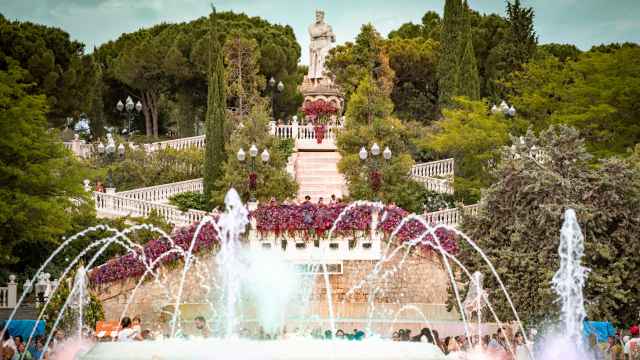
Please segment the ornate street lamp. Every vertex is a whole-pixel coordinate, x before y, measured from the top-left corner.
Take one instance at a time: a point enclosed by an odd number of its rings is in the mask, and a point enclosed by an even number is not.
[[[113,163],[117,160],[123,160],[125,156],[126,149],[124,144],[122,143],[116,146],[115,141],[111,133],[107,133],[107,143],[106,147],[101,141],[97,146],[98,155],[101,159],[104,164],[109,164]],[[110,167],[108,170],[106,182],[108,188],[113,188],[113,180],[112,171]]]
[[[124,103],[119,99],[116,105],[116,109],[123,115],[126,111],[127,117],[123,126],[122,134],[128,139],[128,135],[131,133],[132,123],[135,115],[134,110],[139,114],[142,110],[143,104],[138,100],[134,105],[133,99],[128,95]]]
[[[283,81],[278,81],[273,77],[271,77],[268,82],[268,87],[273,90],[271,90],[272,96],[271,95],[272,114],[273,120],[276,121],[275,102],[275,97],[284,90],[285,85],[281,82]]]
[[[256,145],[252,144],[249,150],[249,155],[251,159],[249,166],[249,171],[248,182],[250,193],[250,201],[255,203],[256,199],[255,193],[257,185],[257,175],[256,171],[255,160],[258,155],[259,151]],[[236,155],[238,161],[244,164],[246,159],[246,154],[244,150],[240,147]],[[270,154],[266,148],[265,148],[260,156],[263,163],[269,162],[270,158]]]
[[[382,184],[382,171],[380,170],[379,157],[381,153],[380,146],[375,142],[371,147],[370,151],[372,156],[369,158],[367,149],[363,146],[358,153],[360,159],[365,167],[371,189],[374,193],[375,199],[377,201],[379,191]],[[388,146],[382,152],[382,156],[385,161],[389,161],[392,157],[392,153]]]
[[[514,117],[516,114],[516,110],[514,106],[513,105],[509,106],[505,101],[501,101],[500,105],[493,104],[491,108],[491,113],[494,114],[502,113],[506,116],[510,117]]]

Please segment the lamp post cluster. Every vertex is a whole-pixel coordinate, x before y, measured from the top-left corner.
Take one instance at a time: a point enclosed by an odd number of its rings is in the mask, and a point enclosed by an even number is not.
[[[272,93],[271,100],[272,116],[274,121],[276,120],[275,103],[275,98],[277,94],[282,92],[284,89],[284,85],[281,81],[277,81],[277,85],[276,83],[276,79],[273,77],[271,77],[268,82],[268,87],[271,89]]]
[[[379,157],[381,153],[381,149],[377,143],[374,143],[371,147],[370,151],[372,156],[370,158],[367,149],[363,146],[360,150],[358,155],[364,165],[369,176],[369,184],[371,189],[374,193],[375,199],[377,201],[378,193],[382,184],[382,173],[380,166]],[[385,147],[384,151],[382,151],[382,156],[384,161],[388,161],[392,158],[392,153],[389,147]]]
[[[250,201],[255,203],[256,199],[255,194],[257,186],[256,159],[259,151],[256,145],[252,144],[249,150],[249,154],[251,159],[250,163],[248,164],[249,170],[248,182],[250,193]],[[246,154],[244,150],[240,148],[236,155],[237,159],[240,163],[245,164]],[[267,163],[270,159],[270,154],[266,148],[265,148],[260,156],[263,163]]]
[[[491,108],[491,113],[494,114],[502,113],[506,116],[510,117],[514,117],[516,114],[516,110],[513,105],[509,106],[505,101],[501,101],[500,105],[493,104]]]
[[[126,113],[127,117],[123,125],[122,134],[127,138],[131,132],[132,124],[135,114],[135,112],[140,113],[142,109],[142,104],[139,100],[135,104],[130,96],[127,96],[124,104],[120,99],[116,105],[116,109],[122,114]]]
[[[102,159],[103,163],[110,164],[118,160],[123,160],[125,156],[125,147],[123,143],[121,143],[116,147],[115,142],[111,133],[107,133],[107,143],[106,147],[101,141],[97,146],[97,150],[98,156]],[[107,188],[113,188],[112,170],[109,168],[107,175]]]

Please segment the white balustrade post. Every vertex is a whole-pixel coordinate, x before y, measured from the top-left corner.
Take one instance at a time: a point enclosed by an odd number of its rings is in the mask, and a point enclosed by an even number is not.
[[[276,134],[276,122],[272,120],[270,121],[269,122],[270,134],[273,136],[277,135]]]
[[[91,189],[90,180],[88,179],[84,179],[83,182],[83,187],[85,192],[89,192],[93,189]]]
[[[297,116],[293,116],[292,123],[292,132],[291,136],[295,141],[298,137],[299,125]]]
[[[7,303],[9,308],[13,308],[16,306],[17,300],[17,289],[16,276],[14,275],[10,275],[9,278],[9,282],[7,286],[8,291],[7,296]]]

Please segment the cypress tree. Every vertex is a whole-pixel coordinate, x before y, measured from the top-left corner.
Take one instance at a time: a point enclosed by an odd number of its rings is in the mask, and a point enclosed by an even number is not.
[[[210,32],[208,82],[208,99],[206,121],[206,144],[204,166],[204,193],[207,203],[211,201],[212,193],[217,187],[217,183],[223,174],[223,165],[226,159],[226,155],[224,150],[224,129],[226,100],[224,72],[222,50],[218,37],[215,8],[213,8],[210,18]]]
[[[461,56],[460,61],[459,74],[458,95],[467,97],[473,100],[476,100],[480,98],[480,81],[472,39],[470,19],[470,10],[466,1],[465,1],[463,11],[463,29],[462,29],[460,45],[461,45],[460,52]]]
[[[443,26],[441,33],[440,40],[441,51],[437,70],[438,76],[439,98],[439,103],[441,107],[450,104],[452,98],[458,94],[459,76],[460,40],[462,21],[462,12],[463,12],[461,0],[446,0],[444,9]]]
[[[533,8],[522,7],[520,0],[516,0],[512,3],[508,1],[506,10],[509,22],[509,31],[506,40],[508,43],[508,59],[512,62],[510,71],[519,70],[523,64],[529,61],[533,56],[537,48],[537,36],[535,31],[533,22],[535,14]]]

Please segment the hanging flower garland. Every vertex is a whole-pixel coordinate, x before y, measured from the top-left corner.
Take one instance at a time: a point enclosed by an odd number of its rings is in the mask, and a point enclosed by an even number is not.
[[[324,138],[326,131],[326,126],[331,116],[337,113],[337,108],[332,104],[321,99],[305,103],[302,110],[307,117],[310,118],[314,125],[314,130],[317,143],[321,144]]]

